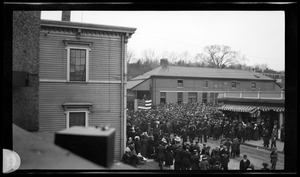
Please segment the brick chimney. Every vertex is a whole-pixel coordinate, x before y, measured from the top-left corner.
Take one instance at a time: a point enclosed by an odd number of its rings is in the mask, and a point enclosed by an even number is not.
[[[69,21],[70,22],[71,11],[62,11],[62,19],[60,20],[65,21]]]
[[[168,66],[168,59],[164,58],[160,60],[160,64],[162,67],[163,68],[167,68]]]

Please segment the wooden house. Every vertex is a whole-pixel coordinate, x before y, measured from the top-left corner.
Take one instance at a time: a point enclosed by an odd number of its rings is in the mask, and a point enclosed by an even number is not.
[[[40,29],[39,74],[39,130],[47,132],[56,132],[74,126],[103,126],[107,125],[116,128],[115,145],[114,149],[115,159],[120,160],[125,148],[125,144],[126,106],[126,89],[125,85],[127,81],[125,76],[126,72],[126,68],[125,55],[127,42],[136,29],[125,27],[92,24],[71,22],[69,20],[61,21],[42,20]]]

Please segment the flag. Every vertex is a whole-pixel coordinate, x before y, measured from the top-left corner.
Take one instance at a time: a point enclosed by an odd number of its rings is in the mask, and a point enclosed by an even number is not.
[[[138,109],[145,109],[146,110],[151,109],[152,104],[152,100],[138,100]]]

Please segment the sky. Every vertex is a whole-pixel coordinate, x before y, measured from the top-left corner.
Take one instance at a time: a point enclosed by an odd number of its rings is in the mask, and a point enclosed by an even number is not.
[[[284,11],[71,11],[71,22],[77,22],[128,27],[132,27],[137,29],[128,42],[128,50],[134,53],[135,58],[140,58],[145,50],[153,50],[158,58],[162,58],[165,54],[173,52],[179,55],[185,52],[192,58],[198,54],[203,52],[205,46],[217,44],[230,46],[232,50],[239,52],[247,58],[244,64],[252,66],[258,64],[260,65],[265,64],[270,68],[277,71],[284,71],[285,67],[285,41],[284,37],[285,31]],[[56,20],[61,20],[61,11],[42,11],[41,15],[41,19]]]

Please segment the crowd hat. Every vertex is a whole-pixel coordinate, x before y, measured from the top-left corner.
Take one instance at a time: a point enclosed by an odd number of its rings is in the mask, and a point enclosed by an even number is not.
[[[129,147],[126,147],[125,152],[130,152],[131,151]]]
[[[203,160],[206,160],[207,158],[206,154],[205,156],[204,154],[202,157]]]
[[[180,137],[176,136],[174,140],[177,142],[180,142],[181,141]]]
[[[266,167],[270,164],[267,163],[262,163],[263,166]]]

